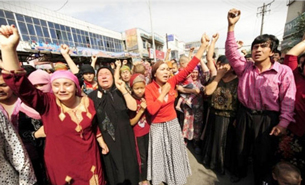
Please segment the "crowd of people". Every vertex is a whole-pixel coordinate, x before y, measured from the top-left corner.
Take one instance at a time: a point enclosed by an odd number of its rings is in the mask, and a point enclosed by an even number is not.
[[[248,165],[253,166],[253,185],[281,185],[285,184],[298,185],[304,184],[302,180],[305,176],[305,69],[305,38],[286,53],[283,63],[280,63],[281,52],[278,51],[279,40],[274,35],[264,34],[256,37],[251,44],[251,57],[240,49],[242,42],[236,40],[234,31],[241,14],[240,10],[232,9],[228,12],[228,31],[225,46],[225,54],[216,58],[214,49],[220,35],[216,33],[211,38],[204,33],[200,40],[201,44],[195,54],[192,47],[188,56],[181,56],[179,60],[169,60],[170,48],[164,60],[154,63],[146,62],[117,61],[104,64],[96,70],[95,65],[98,57],[92,55],[91,64],[76,65],[69,55],[69,46],[61,44],[61,53],[65,61],[57,66],[52,74],[43,70],[26,68],[19,63],[16,49],[20,39],[17,28],[13,25],[2,25],[0,29],[0,42],[2,59],[0,73],[0,184],[15,184],[62,185],[66,184],[85,185],[142,185],[155,184],[181,185],[187,183],[187,178],[192,174],[186,146],[193,146],[196,154],[202,156],[202,164],[219,175],[230,174],[230,181],[234,183],[247,176]]]

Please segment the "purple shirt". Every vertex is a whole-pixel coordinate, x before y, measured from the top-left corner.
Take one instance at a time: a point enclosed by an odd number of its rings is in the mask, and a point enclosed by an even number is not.
[[[256,67],[253,62],[248,61],[239,53],[237,44],[236,43],[233,30],[232,32],[228,32],[225,49],[226,56],[234,70],[239,78],[238,93],[238,98],[241,103],[246,107],[253,110],[265,110],[276,111],[280,112],[280,120],[279,125],[285,128],[293,121],[295,97],[296,92],[296,88],[293,73],[291,69],[288,66],[279,64],[278,62],[274,62],[271,67],[271,68],[261,73],[259,71]]]

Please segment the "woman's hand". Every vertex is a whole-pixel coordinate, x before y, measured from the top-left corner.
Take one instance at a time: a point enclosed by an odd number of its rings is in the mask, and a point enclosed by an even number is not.
[[[141,105],[141,109],[145,110],[147,107],[146,101],[143,97],[141,100],[140,107]]]
[[[0,37],[1,49],[11,49],[16,50],[17,47],[19,42],[20,38],[17,28],[16,29],[15,25],[7,26],[9,25],[2,25],[0,29]]]
[[[64,55],[69,55],[69,51],[70,51],[69,47],[65,44],[61,44],[60,49],[61,54]]]
[[[121,93],[124,94],[128,91],[126,90],[125,86],[125,82],[119,79],[115,81],[115,84],[118,90],[120,90]]]
[[[168,82],[164,84],[161,88],[161,93],[163,93],[165,95],[170,91],[171,87],[171,86]]]

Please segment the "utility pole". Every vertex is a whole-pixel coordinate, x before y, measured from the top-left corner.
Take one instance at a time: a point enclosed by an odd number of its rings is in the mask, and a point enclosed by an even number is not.
[[[153,48],[154,52],[153,50],[154,57],[154,61],[156,64],[156,51],[155,40],[153,39],[155,39],[154,35],[153,26],[152,20],[151,7],[150,0],[148,0],[148,4],[150,17],[151,30],[152,38]]]
[[[266,12],[270,12],[271,11],[270,8],[271,4],[276,0],[273,0],[273,1],[267,4],[264,3],[263,6],[257,8],[258,11],[260,11],[256,14],[258,15],[262,14],[262,18],[261,25],[260,35],[262,35],[263,32],[264,18]]]

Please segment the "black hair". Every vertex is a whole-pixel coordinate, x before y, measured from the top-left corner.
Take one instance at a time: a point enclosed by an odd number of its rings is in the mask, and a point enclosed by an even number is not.
[[[29,76],[32,72],[36,71],[36,68],[31,65],[24,65],[22,66],[23,68],[26,72],[26,76]]]
[[[281,55],[281,51],[277,49],[273,52],[275,53],[278,53],[280,57]]]
[[[216,54],[217,53],[213,52],[213,56],[212,57],[213,59],[216,58]]]
[[[226,57],[225,55],[222,55],[218,57],[217,62],[220,62],[221,64],[225,64],[229,63],[229,61]]]
[[[251,48],[252,51],[254,45],[257,44],[265,43],[266,42],[270,41],[270,48],[272,52],[275,52],[276,51],[279,44],[279,41],[274,35],[264,34],[263,35],[257,36],[252,43]]]

